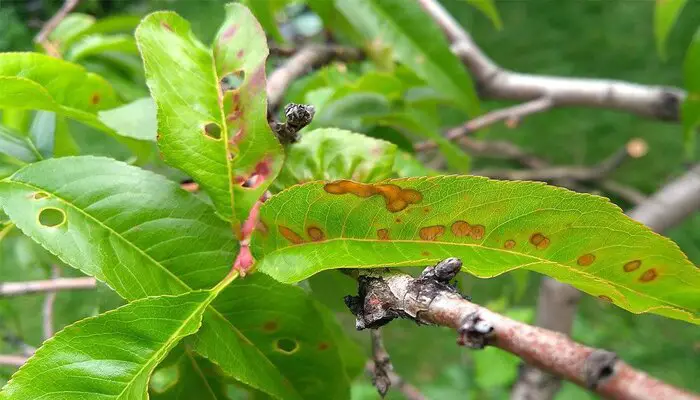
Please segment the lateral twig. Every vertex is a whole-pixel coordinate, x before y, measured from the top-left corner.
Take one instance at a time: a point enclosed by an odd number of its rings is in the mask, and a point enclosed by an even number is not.
[[[45,340],[53,336],[54,332],[53,321],[53,317],[54,305],[57,291],[53,290],[48,292],[44,300],[42,311],[42,320],[43,336]],[[60,268],[56,265],[52,265],[51,270],[51,279],[54,280],[58,279],[60,276]]]
[[[387,372],[388,377],[391,382],[391,386],[395,388],[402,393],[407,400],[425,400],[426,398],[418,388],[408,382],[392,370]],[[375,363],[372,361],[368,361],[365,366],[365,370],[369,376],[373,377],[375,373]]]
[[[61,278],[49,280],[30,281],[18,282],[6,282],[0,283],[0,297],[5,297],[39,293],[52,292],[62,290],[84,290],[96,288],[96,282],[95,278],[89,277],[80,277],[78,278]]]
[[[28,356],[18,355],[0,355],[0,365],[5,366],[17,367],[17,368],[21,366],[28,360]]]
[[[373,369],[372,382],[375,387],[382,398],[386,395],[391,385],[391,380],[388,375],[393,371],[393,366],[391,363],[390,357],[384,346],[380,329],[371,329],[370,333],[374,367]]]
[[[48,40],[49,36],[74,8],[79,4],[80,0],[66,0],[55,14],[44,24],[39,32],[34,39],[35,43],[40,44],[45,49],[47,53],[55,57],[61,57],[61,56],[56,45],[52,43]]]

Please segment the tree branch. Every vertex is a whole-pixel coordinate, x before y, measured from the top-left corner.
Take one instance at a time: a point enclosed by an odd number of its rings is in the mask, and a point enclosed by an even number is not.
[[[20,355],[0,355],[0,365],[5,366],[19,367],[23,365],[28,359],[28,357]]]
[[[393,371],[387,371],[388,377],[391,381],[391,385],[401,392],[405,396],[407,400],[426,400],[425,396],[414,386],[404,380],[401,376],[397,374]],[[373,361],[368,361],[365,367],[366,372],[372,377],[374,376],[375,372],[375,365]]]
[[[65,0],[64,4],[61,7],[42,27],[40,31],[34,39],[35,43],[40,44],[45,49],[47,53],[55,57],[60,57],[61,56],[56,46],[48,40],[49,36],[74,8],[79,4],[80,0]]]
[[[346,296],[346,303],[357,318],[356,325],[358,329],[370,328],[375,329],[386,324],[396,318],[408,318],[420,324],[429,324],[449,327],[457,330],[459,344],[478,349],[488,345],[494,346],[511,353],[531,364],[611,399],[642,400],[674,399],[679,400],[700,399],[700,397],[669,385],[633,368],[617,358],[615,354],[576,343],[564,335],[513,320],[466,300],[448,283],[459,271],[462,265],[460,260],[452,258],[443,261],[434,267],[427,267],[417,279],[400,272],[385,270],[371,270],[358,278],[359,296]]]
[[[577,106],[614,109],[666,121],[680,121],[680,107],[685,97],[685,91],[671,87],[648,86],[620,81],[599,79],[555,77],[520,73],[504,69],[492,61],[474,42],[471,37],[436,0],[418,0],[422,7],[442,29],[452,44],[452,50],[466,65],[475,81],[480,97],[485,99],[529,101],[545,97],[551,99],[553,107]]]
[[[393,371],[393,366],[391,362],[390,357],[384,346],[380,329],[372,329],[370,331],[372,352],[373,356],[373,369],[372,382],[383,399],[391,386],[391,381],[388,374]]]
[[[78,278],[62,278],[50,280],[31,281],[19,282],[8,282],[0,283],[0,297],[5,297],[23,295],[37,293],[51,292],[61,290],[83,290],[95,288],[96,284],[95,278],[89,277],[82,277]]]
[[[42,308],[42,327],[44,340],[46,340],[53,336],[54,332],[53,323],[53,315],[54,305],[56,297],[56,290],[47,293]],[[60,268],[56,265],[52,265],[51,278],[53,280],[57,280],[60,276]]]
[[[358,49],[348,47],[327,45],[307,45],[301,49],[284,63],[281,67],[272,72],[267,82],[268,108],[273,114],[279,107],[286,90],[293,81],[309,72],[312,69],[328,63],[333,60],[338,59],[345,61],[356,61],[362,59],[364,56],[363,52]]]

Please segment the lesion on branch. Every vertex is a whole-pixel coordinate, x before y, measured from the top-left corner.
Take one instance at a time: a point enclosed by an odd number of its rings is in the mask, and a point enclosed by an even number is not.
[[[622,361],[612,352],[591,348],[575,342],[562,334],[512,320],[476,304],[458,292],[450,282],[461,269],[462,261],[456,258],[450,258],[427,268],[416,278],[407,274],[386,269],[373,269],[358,275],[358,295],[345,297],[346,304],[355,316],[357,329],[376,329],[398,318],[410,319],[421,325],[438,325],[456,329],[458,344],[474,349],[480,349],[488,345],[497,347],[518,356],[526,362],[593,391],[606,398],[639,400],[666,399],[699,399],[699,397],[664,383],[634,369]]]

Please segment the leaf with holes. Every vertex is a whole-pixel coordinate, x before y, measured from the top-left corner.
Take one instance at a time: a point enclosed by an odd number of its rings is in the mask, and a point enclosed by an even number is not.
[[[656,0],[656,4],[654,12],[654,31],[656,40],[657,50],[660,56],[664,59],[667,57],[666,52],[666,42],[669,34],[682,10],[685,6],[686,0]]]
[[[159,146],[166,161],[188,173],[208,192],[221,216],[234,221],[244,221],[252,207],[276,176],[282,164],[283,150],[267,123],[265,63],[268,53],[265,35],[249,10],[238,4],[228,4],[226,8],[226,19],[216,37],[211,51],[198,41],[191,32],[189,23],[173,12],[159,12],[150,15],[143,20],[136,32],[137,42],[143,58],[149,87],[158,109]],[[255,187],[242,187],[252,176],[257,176]]]
[[[337,129],[330,128],[315,130],[304,134],[300,142],[291,147],[283,168],[273,186],[278,190],[297,184],[315,180],[344,179],[351,179],[362,182],[373,182],[391,177],[396,151],[396,145],[388,142],[348,131]]]
[[[203,312],[216,295],[216,291],[199,291],[176,296],[151,297],[135,301],[130,304],[94,317],[86,319],[69,326],[47,341],[37,351],[14,375],[0,393],[0,399],[28,400],[42,398],[67,398],[72,392],[73,396],[88,394],[104,399],[139,399],[146,398],[149,377],[156,366],[181,339],[196,332],[201,324]]]
[[[354,1],[336,1],[335,4],[355,28],[364,35],[366,41],[374,44],[390,45],[400,61],[438,91],[450,97],[453,102],[472,116],[479,114],[479,103],[471,79],[458,59],[450,50],[448,43],[439,28],[425,13],[417,2],[401,0],[356,0]]]
[[[375,184],[363,184],[350,181],[316,182],[290,188],[267,201],[261,209],[259,226],[254,234],[251,248],[261,270],[284,282],[297,282],[325,269],[418,266],[428,265],[450,256],[463,259],[465,271],[480,277],[491,277],[519,268],[529,269],[553,277],[635,313],[650,312],[700,324],[700,269],[691,264],[675,244],[625,216],[617,207],[603,198],[532,182],[513,182],[466,176],[442,176],[438,177],[388,180]]]
[[[690,155],[694,154],[696,138],[697,134],[696,130],[700,125],[700,29],[698,29],[686,53],[684,64],[684,79],[685,87],[688,93],[682,106],[681,114],[685,139],[686,154]]]
[[[0,197],[5,211],[18,228],[70,265],[109,284],[124,298],[131,300],[148,296],[185,293],[195,289],[211,288],[228,273],[238,251],[238,245],[227,223],[216,216],[210,206],[159,175],[106,158],[84,156],[45,160],[25,167],[0,183]],[[246,337],[237,326],[248,322],[226,308],[227,316],[213,304],[204,314],[202,328],[193,339],[195,350],[219,366],[226,374],[247,385],[278,398],[300,398],[307,388],[302,378],[296,379],[288,367],[268,358],[258,342]],[[279,298],[260,297],[255,306],[284,310],[288,302]],[[333,369],[320,356],[317,361],[330,373],[342,375],[344,366],[341,362]],[[336,390],[326,385],[313,390]],[[226,299],[233,296],[227,289],[222,294]]]

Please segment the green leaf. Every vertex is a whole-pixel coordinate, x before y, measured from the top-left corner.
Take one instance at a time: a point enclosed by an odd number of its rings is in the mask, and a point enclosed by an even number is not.
[[[385,43],[392,46],[396,56],[401,62],[438,91],[450,97],[454,103],[472,116],[479,114],[479,103],[471,79],[458,59],[449,49],[449,45],[439,28],[423,11],[417,3],[403,0],[340,0],[335,3],[340,10],[364,37],[367,43]]]
[[[498,30],[502,30],[502,22],[497,9],[495,5],[494,0],[464,0],[487,16]]]
[[[388,100],[382,95],[375,93],[364,93],[358,92],[353,93],[334,101],[330,101],[320,105],[313,122],[311,126],[316,127],[334,126],[351,130],[361,130],[366,124],[363,122],[368,119],[376,119],[386,115],[390,112],[390,105]]]
[[[194,289],[211,288],[227,274],[238,251],[238,245],[227,223],[216,216],[210,206],[159,175],[106,158],[90,157],[67,157],[47,160],[27,166],[0,183],[0,193],[5,211],[20,229],[68,264],[109,284],[124,298],[131,300],[148,296],[185,293]],[[256,347],[256,340],[246,337],[237,326],[248,323],[239,316],[228,319],[216,307],[227,307],[227,303],[218,302],[205,312],[201,329],[194,339],[194,350],[208,358],[236,380],[278,398],[300,398],[299,393],[309,390],[302,379],[296,380],[283,364],[276,365],[264,355],[265,349]],[[253,306],[260,308],[286,307],[286,301],[272,302],[262,295]],[[323,367],[331,373],[342,375],[344,366],[340,362],[334,369]],[[221,293],[222,298],[234,297],[240,292],[230,293],[228,288]],[[326,385],[313,390],[331,390]],[[284,384],[286,377],[292,384]],[[257,314],[250,310],[251,318]]]
[[[244,0],[243,2],[250,10],[262,27],[266,33],[279,43],[285,43],[284,38],[280,32],[276,18],[276,14],[285,6],[288,1],[286,0]]]
[[[403,151],[399,151],[395,159],[393,170],[397,177],[415,177],[433,175],[435,175],[411,154]]]
[[[159,12],[150,15],[143,20],[136,32],[136,37],[144,62],[149,87],[158,109],[158,130],[161,136],[158,142],[166,162],[190,174],[208,192],[221,216],[234,221],[244,221],[252,207],[276,176],[282,166],[283,150],[267,123],[265,64],[268,53],[265,35],[251,13],[240,4],[228,4],[226,8],[226,19],[218,33],[211,51],[199,42],[191,32],[189,23],[173,12]],[[244,188],[241,184],[257,173],[265,178],[256,188]],[[223,86],[239,86],[231,90],[222,91],[221,80],[230,81]]]
[[[681,115],[684,132],[686,155],[692,155],[695,151],[695,143],[697,134],[696,130],[700,125],[700,28],[694,36],[685,56],[684,67],[684,81],[687,92],[687,95],[681,109]]]
[[[111,86],[103,79],[97,75],[88,72],[80,66],[52,57],[36,53],[1,53],[0,58],[0,87],[0,107],[25,108],[35,108],[31,106],[25,106],[24,103],[31,103],[27,97],[36,96],[41,97],[34,103],[49,102],[67,108],[93,113],[106,108],[111,108],[117,105],[117,101]],[[27,90],[34,92],[23,93],[9,90],[9,88],[16,88],[19,82],[26,82]]]
[[[134,39],[131,35],[119,34],[117,35],[94,35],[88,36],[73,45],[66,53],[65,58],[70,61],[76,62],[84,58],[109,51],[131,54],[138,54],[138,50]]]
[[[29,130],[29,137],[32,143],[40,154],[42,159],[52,157],[54,148],[54,141],[56,126],[56,117],[55,113],[44,111],[37,111]]]
[[[336,2],[333,0],[306,0],[306,4],[322,19],[324,27],[330,29],[335,33],[353,43],[359,44],[362,40],[362,36],[358,33],[352,25],[342,13],[338,9]]]
[[[40,153],[28,138],[10,130],[10,129],[0,124],[0,153],[12,158],[5,161],[8,161],[18,165],[23,165],[26,163],[32,163],[42,158]]]
[[[125,136],[143,140],[156,141],[157,129],[156,106],[151,97],[136,100],[128,104],[109,110],[99,112],[99,119],[107,126]]]
[[[90,15],[79,13],[71,13],[62,20],[53,32],[49,35],[48,39],[59,47],[62,53],[74,41],[83,35],[95,22],[95,18]]]
[[[685,5],[686,0],[656,0],[656,3],[654,15],[654,31],[656,39],[657,50],[662,59],[667,59],[666,48],[666,44],[667,38],[672,28]]]
[[[273,186],[278,190],[300,183],[318,180],[351,179],[362,182],[374,182],[391,177],[396,150],[396,146],[392,143],[344,130],[329,128],[315,130],[304,134],[300,142],[291,147],[283,168]]]
[[[186,400],[190,399],[213,400],[229,399],[226,392],[227,386],[225,378],[217,367],[206,359],[198,356],[187,346],[179,346],[172,350],[162,365],[167,363],[163,370],[157,369],[151,381],[150,400]],[[159,390],[152,385],[160,372],[166,372],[174,368],[174,379],[164,388]]]
[[[66,328],[45,343],[13,376],[0,394],[0,398],[9,399],[68,398],[72,396],[88,396],[106,399],[147,399],[147,388],[150,375],[157,365],[181,339],[196,332],[199,328],[204,310],[216,295],[216,291],[208,292],[197,291],[174,297],[166,296],[145,298],[106,313],[80,321]]]
[[[464,263],[464,270],[479,277],[491,277],[519,268],[540,272],[572,285],[587,293],[610,300],[620,307],[635,313],[650,312],[700,324],[700,269],[691,264],[674,243],[625,216],[618,207],[600,197],[577,193],[539,183],[499,181],[469,176],[448,176],[428,178],[398,179],[370,185],[344,181],[313,183],[293,187],[268,200],[260,210],[261,226],[266,227],[265,232],[255,231],[251,246],[260,270],[283,282],[297,282],[325,269],[418,266],[431,264],[448,257],[460,257]]]

